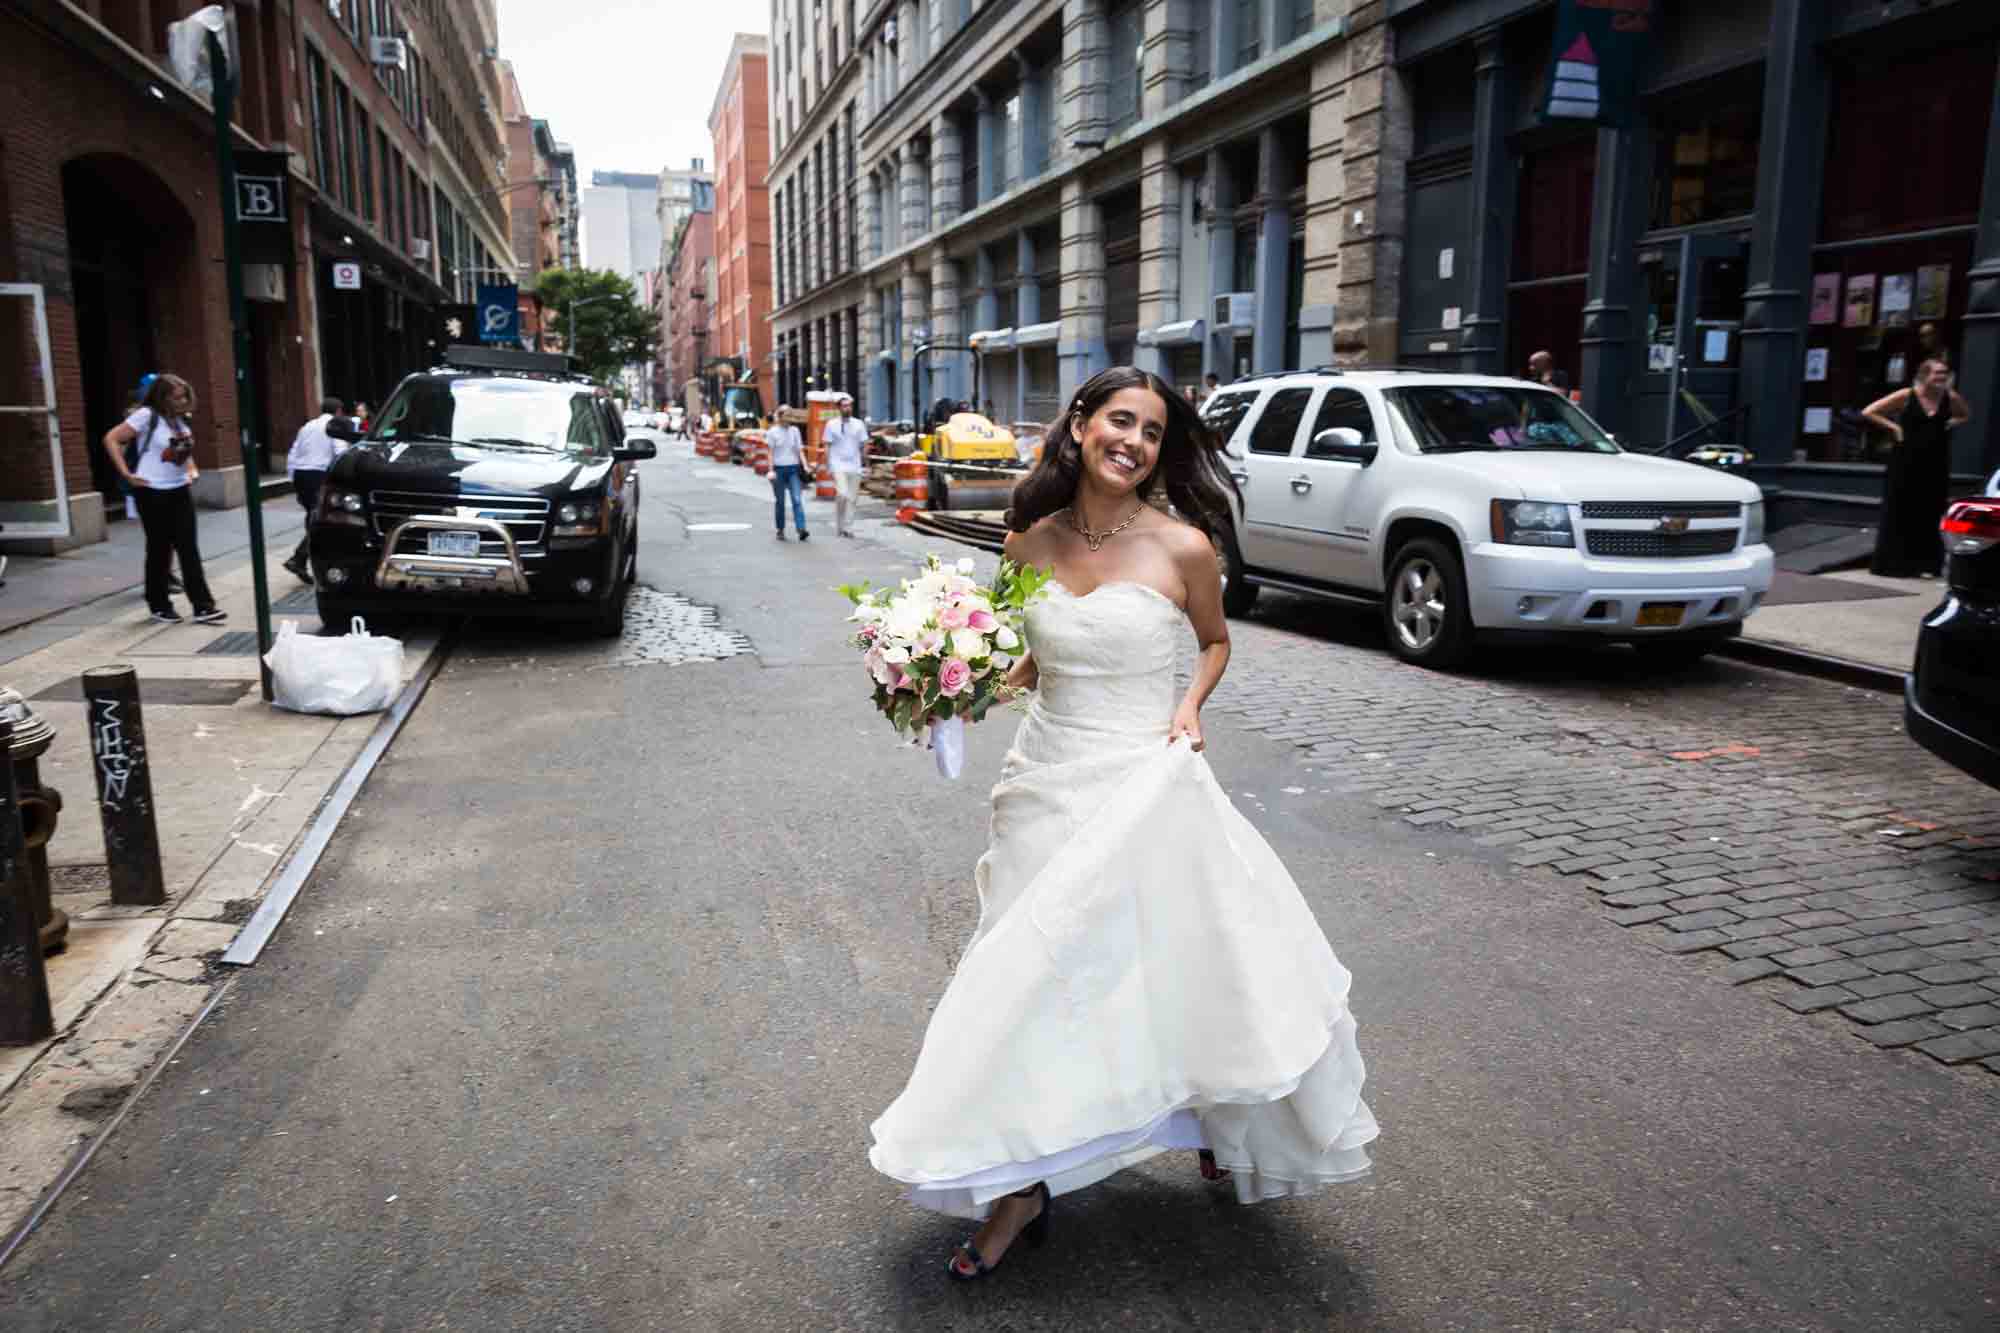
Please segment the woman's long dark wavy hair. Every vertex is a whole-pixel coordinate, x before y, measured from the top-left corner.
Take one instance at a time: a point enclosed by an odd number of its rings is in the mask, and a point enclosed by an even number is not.
[[[1024,532],[1042,518],[1068,506],[1074,498],[1083,468],[1077,425],[1088,420],[1118,391],[1136,388],[1148,389],[1163,401],[1167,423],[1154,468],[1140,484],[1139,494],[1150,503],[1163,492],[1177,514],[1220,545],[1233,522],[1232,497],[1240,494],[1223,461],[1221,440],[1202,420],[1197,409],[1156,374],[1121,365],[1099,372],[1080,387],[1061,418],[1049,427],[1038,464],[1014,489],[1006,521],[1011,530]]]

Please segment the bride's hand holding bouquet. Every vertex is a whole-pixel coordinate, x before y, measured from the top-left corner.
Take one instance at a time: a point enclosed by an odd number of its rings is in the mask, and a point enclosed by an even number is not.
[[[858,626],[852,639],[874,684],[873,702],[899,732],[914,740],[928,729],[941,773],[956,778],[962,761],[963,722],[981,720],[996,700],[1004,700],[1033,682],[1032,662],[1026,662],[1025,610],[1049,583],[1049,573],[1003,560],[991,584],[981,586],[972,576],[974,561],[963,558],[950,566],[929,555],[924,573],[894,589],[873,589],[864,583],[839,588],[855,607],[848,619]]]

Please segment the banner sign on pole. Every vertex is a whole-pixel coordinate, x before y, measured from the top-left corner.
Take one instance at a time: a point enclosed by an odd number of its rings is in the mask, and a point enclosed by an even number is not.
[[[1559,0],[1548,90],[1540,112],[1543,123],[1570,121],[1625,128],[1633,124],[1639,67],[1657,37],[1660,0]]]
[[[480,342],[491,344],[512,344],[519,340],[518,290],[516,284],[480,285],[477,290],[478,334]]]

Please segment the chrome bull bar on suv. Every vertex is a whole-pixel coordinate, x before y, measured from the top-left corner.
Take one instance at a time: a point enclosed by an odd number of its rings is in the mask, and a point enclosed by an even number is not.
[[[417,515],[396,524],[387,534],[375,575],[377,586],[385,589],[528,595],[531,590],[513,536],[507,527],[495,520],[444,515]],[[439,555],[400,551],[404,537],[421,535],[431,531],[474,531],[501,544],[505,555]]]

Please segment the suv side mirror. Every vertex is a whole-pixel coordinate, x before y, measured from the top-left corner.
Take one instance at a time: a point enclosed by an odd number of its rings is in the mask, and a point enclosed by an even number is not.
[[[650,440],[628,440],[612,450],[612,456],[615,461],[637,461],[653,459],[657,456],[657,446]]]
[[[1350,427],[1334,427],[1319,432],[1312,439],[1309,450],[1309,457],[1356,462],[1365,467],[1373,462],[1378,452],[1378,445],[1364,441],[1360,431]]]
[[[326,432],[329,437],[351,442],[357,441],[363,438],[362,432],[354,420],[346,416],[335,415],[328,421]]]

